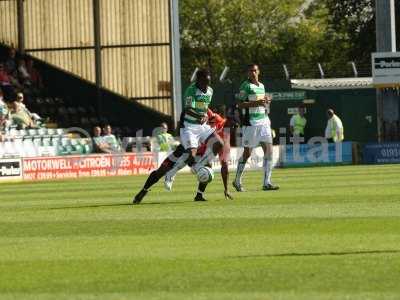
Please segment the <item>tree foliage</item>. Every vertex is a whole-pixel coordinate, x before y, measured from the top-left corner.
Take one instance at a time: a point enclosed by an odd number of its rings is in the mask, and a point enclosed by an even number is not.
[[[375,51],[375,35],[374,0],[267,0],[181,0],[181,33],[183,74],[188,74],[197,66],[204,66],[217,71],[221,71],[224,65],[235,66],[242,66],[252,62],[271,65],[287,64],[291,72],[299,76],[311,77],[316,75],[316,63],[321,61],[327,74],[341,75],[345,76],[350,69],[347,62],[354,61],[360,64],[368,65],[370,61],[370,53]],[[306,3],[310,4],[304,10],[300,9]],[[400,19],[398,4],[397,14]]]

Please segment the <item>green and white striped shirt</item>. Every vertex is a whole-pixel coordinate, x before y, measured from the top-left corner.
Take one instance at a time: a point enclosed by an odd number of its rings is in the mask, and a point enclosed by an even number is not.
[[[264,99],[265,95],[265,88],[261,81],[258,85],[251,83],[248,79],[242,83],[240,88],[239,99],[242,102],[250,102]],[[243,109],[243,114],[245,115],[248,109],[249,123],[254,126],[259,125],[263,125],[267,124],[267,111],[266,107],[261,106],[259,107],[252,107]]]
[[[185,90],[184,96],[185,108],[190,110],[200,115],[205,116],[207,115],[207,111],[212,99],[213,91],[212,87],[208,87],[205,93],[198,88],[194,82]],[[200,120],[185,113],[184,117],[184,121],[194,124],[199,124]]]

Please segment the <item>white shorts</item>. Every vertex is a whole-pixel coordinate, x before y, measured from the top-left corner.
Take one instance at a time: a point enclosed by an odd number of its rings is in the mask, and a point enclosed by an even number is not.
[[[215,130],[216,129],[212,128],[207,124],[199,125],[201,124],[193,124],[186,122],[184,122],[184,128],[180,128],[180,137],[181,143],[185,149],[196,148],[198,148],[200,144],[204,143],[206,140]]]
[[[258,125],[254,126],[243,126],[242,129],[242,143],[243,147],[253,148],[258,147],[261,143],[272,144],[272,134],[271,127],[268,125]]]

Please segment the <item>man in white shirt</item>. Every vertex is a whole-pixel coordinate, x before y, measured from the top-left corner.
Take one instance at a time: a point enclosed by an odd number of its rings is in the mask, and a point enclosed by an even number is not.
[[[35,122],[36,123],[42,119],[37,113],[31,113],[27,107],[26,106],[24,102],[24,96],[22,92],[18,92],[17,95],[17,100],[16,100],[19,104],[22,110],[24,110]]]
[[[344,139],[344,130],[342,122],[338,116],[334,113],[333,109],[328,109],[327,112],[328,119],[327,126],[325,132],[325,138],[327,138],[328,142],[332,143],[333,142],[342,142]]]

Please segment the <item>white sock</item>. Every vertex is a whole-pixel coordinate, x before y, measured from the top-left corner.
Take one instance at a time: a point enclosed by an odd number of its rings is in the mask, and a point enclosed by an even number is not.
[[[236,173],[235,182],[237,185],[241,185],[242,183],[242,176],[245,168],[246,162],[242,162],[242,160],[241,159],[238,163]]]
[[[204,154],[200,159],[192,168],[193,169],[196,174],[197,172],[200,168],[204,166],[213,160],[215,156],[211,148],[207,148],[206,152]]]
[[[271,178],[273,166],[273,161],[271,157],[264,157],[263,165],[264,171],[264,182],[263,180],[264,186],[271,184]]]
[[[177,173],[180,170],[184,167],[186,166],[186,161],[187,157],[186,155],[182,155],[176,162],[171,170],[167,172],[165,176],[168,178],[173,178]]]

